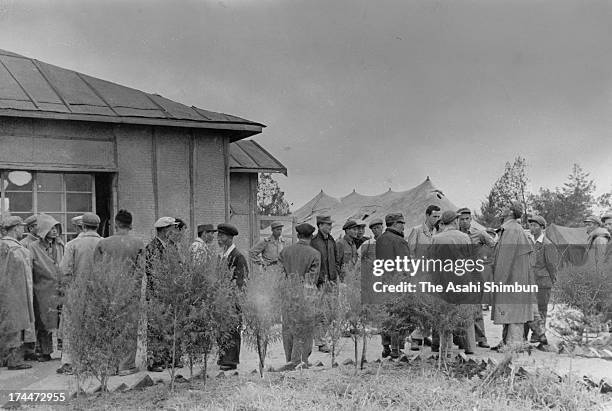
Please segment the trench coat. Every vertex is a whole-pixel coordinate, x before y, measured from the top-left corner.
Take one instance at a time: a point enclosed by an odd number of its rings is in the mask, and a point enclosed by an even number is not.
[[[34,293],[35,304],[38,310],[39,318],[45,330],[57,329],[59,320],[58,309],[59,298],[58,287],[62,280],[62,276],[59,263],[63,257],[64,250],[64,246],[59,237],[50,244],[44,240],[50,230],[55,226],[59,224],[53,217],[43,214],[38,216],[38,233],[40,238],[29,245],[28,248],[32,254],[33,261],[32,270],[33,275]]]
[[[502,223],[500,237],[495,249],[493,269],[493,282],[497,284],[512,285],[516,282],[520,285],[528,285],[533,284],[533,274],[530,268],[532,248],[530,240],[517,220],[512,219]],[[535,301],[534,293],[514,293],[492,292],[492,319],[495,324],[514,324],[525,323],[534,319],[533,301]]]
[[[30,328],[34,320],[34,315],[31,294],[28,287],[28,278],[31,274],[31,263],[29,260],[29,252],[15,240],[13,245],[11,241],[3,239],[0,243],[0,314],[4,316],[3,327],[6,327],[3,331],[7,333],[15,333]]]

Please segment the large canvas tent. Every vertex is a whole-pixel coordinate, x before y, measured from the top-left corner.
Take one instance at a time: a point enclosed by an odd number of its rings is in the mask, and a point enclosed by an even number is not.
[[[546,230],[546,235],[556,246],[563,263],[575,265],[580,265],[584,264],[584,258],[588,243],[588,236],[584,227],[576,228],[566,227],[554,224],[550,224]]]
[[[304,205],[295,211],[292,215],[296,223],[308,222],[316,226],[316,215],[330,215],[334,223],[332,227],[332,235],[336,238],[342,234],[342,226],[347,219],[362,219],[368,223],[375,218],[380,218],[384,220],[386,213],[401,212],[405,217],[407,229],[422,223],[424,220],[426,208],[430,205],[437,205],[443,210],[454,210],[458,209],[427,177],[425,181],[413,188],[405,191],[396,192],[389,190],[379,195],[369,196],[358,193],[354,190],[349,194],[339,199],[326,194],[323,190]],[[284,236],[291,236],[291,225],[286,225],[283,232]],[[474,221],[473,225],[480,229],[484,228]],[[269,234],[269,229],[265,230]]]

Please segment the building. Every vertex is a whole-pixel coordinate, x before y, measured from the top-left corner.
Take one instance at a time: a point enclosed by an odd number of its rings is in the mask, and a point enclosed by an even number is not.
[[[254,141],[240,141],[262,132],[263,124],[229,115],[186,106],[165,98],[72,71],[9,52],[0,50],[0,212],[24,217],[39,212],[49,213],[62,223],[67,240],[72,236],[68,223],[73,216],[92,210],[102,218],[102,235],[112,234],[112,218],[118,209],[125,208],[134,213],[134,232],[145,237],[151,237],[154,220],[165,215],[180,217],[192,228],[202,222],[235,221],[244,237],[240,244],[246,248],[258,235],[256,208],[256,184],[258,172],[286,172],[285,167]]]

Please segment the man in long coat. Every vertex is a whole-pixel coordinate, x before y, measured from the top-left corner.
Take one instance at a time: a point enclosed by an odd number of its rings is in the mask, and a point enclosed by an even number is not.
[[[311,224],[305,223],[296,226],[298,242],[283,249],[280,253],[279,258],[286,276],[295,274],[299,276],[303,282],[306,294],[310,290],[316,290],[316,283],[319,275],[321,258],[319,252],[310,246],[310,242],[315,229]],[[289,370],[294,368],[302,362],[307,364],[308,358],[312,351],[314,327],[314,318],[302,318],[298,315],[291,315],[291,313],[283,313],[282,325],[283,345],[287,364],[280,370]]]
[[[59,265],[64,255],[64,245],[60,238],[60,223],[52,217],[46,214],[40,214],[37,219],[37,234],[39,238],[28,246],[33,258],[33,270],[35,324],[38,344],[40,351],[38,360],[43,362],[51,360],[52,346],[52,330],[58,329],[58,309],[59,301],[58,287],[62,279],[61,271]]]
[[[18,241],[23,233],[23,223],[20,217],[14,216],[4,220],[2,226],[6,233],[0,242],[0,317],[0,333],[4,334],[8,351],[6,362],[9,370],[18,370],[31,368],[31,365],[24,363],[24,353],[22,349],[23,337],[26,330],[33,328],[34,318],[31,277],[32,263],[30,252]]]
[[[248,277],[248,267],[246,257],[236,247],[232,239],[240,233],[234,225],[226,223],[222,223],[217,226],[217,233],[218,243],[221,250],[221,264],[226,264],[232,275],[232,280],[238,292],[244,291],[245,281]],[[240,326],[233,330],[225,341],[220,341],[219,345],[223,347],[224,351],[220,356],[217,363],[222,371],[235,370],[239,362],[241,343]],[[240,313],[240,306],[235,307]]]
[[[115,217],[115,234],[109,237],[100,239],[96,246],[94,253],[94,264],[98,265],[103,264],[107,264],[113,267],[117,264],[123,265],[127,271],[136,276],[139,274],[138,267],[142,261],[144,250],[144,244],[142,239],[132,234],[132,214],[124,209],[120,209]],[[144,364],[136,364],[137,340],[134,334],[134,338],[131,342],[130,353],[119,365],[119,375],[127,375],[137,371],[140,367],[145,368]],[[144,313],[141,311],[141,315],[144,321]],[[138,324],[133,324],[135,330]],[[142,279],[136,283],[141,284]]]
[[[530,286],[530,255],[532,251],[531,243],[521,225],[517,220],[521,218],[523,211],[522,205],[518,201],[513,201],[507,206],[503,207],[501,214],[504,220],[500,230],[499,240],[496,246],[493,270],[493,280],[494,284]],[[522,343],[525,323],[533,321],[534,317],[533,302],[536,298],[530,293],[515,293],[498,291],[492,293],[492,319],[494,323],[503,325],[503,339],[501,344],[491,349],[499,349],[501,345],[506,345]]]
[[[317,287],[325,289],[326,283],[336,283],[338,279],[343,280],[340,276],[342,264],[342,260],[335,241],[331,235],[332,221],[331,216],[318,215],[316,218],[317,233],[311,241],[310,245],[321,254],[321,266],[317,282]],[[320,323],[315,329],[315,342],[320,352],[329,353],[330,350],[324,339],[325,333]]]
[[[410,252],[409,247],[407,242],[404,238],[404,229],[405,221],[402,213],[392,213],[385,216],[386,229],[376,241],[376,259],[381,260],[394,260],[398,257],[410,257]],[[404,348],[405,334],[396,332],[383,332],[381,335],[381,341],[383,346],[383,350],[382,354],[383,358],[390,356],[394,358],[400,357],[400,350]]]
[[[94,251],[101,238],[97,231],[101,219],[95,213],[85,213],[81,219],[81,231],[77,237],[67,243],[65,247],[64,255],[60,263],[60,267],[63,278],[61,286],[65,291],[76,278],[83,276],[89,277],[93,270],[94,265]],[[68,316],[62,315],[60,319],[60,329],[62,336],[62,350],[61,367],[56,371],[59,373],[72,373],[71,359],[68,353],[70,341],[67,334],[69,327]]]

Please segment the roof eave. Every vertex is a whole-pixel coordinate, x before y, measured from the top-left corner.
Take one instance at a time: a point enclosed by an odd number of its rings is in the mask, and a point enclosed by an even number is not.
[[[98,115],[69,113],[38,112],[9,109],[0,109],[0,117],[12,117],[63,120],[99,122],[123,124],[146,125],[151,125],[173,127],[224,130],[239,131],[240,135],[230,139],[234,141],[249,137],[261,133],[265,125],[257,123],[243,123],[233,122],[197,121],[174,119],[166,119],[135,117],[115,117]]]
[[[252,168],[234,167],[230,167],[230,172],[241,173],[280,173],[288,177],[288,173],[286,168]]]

